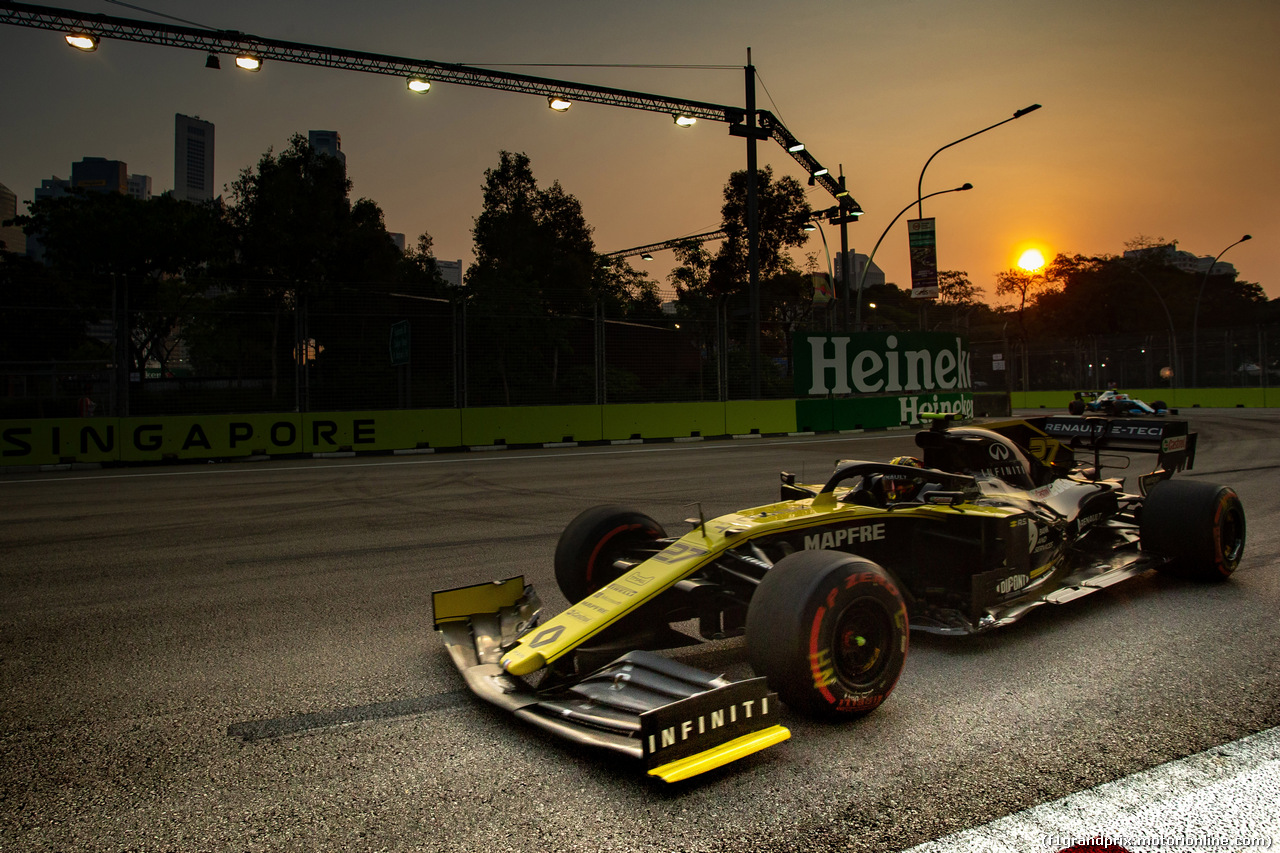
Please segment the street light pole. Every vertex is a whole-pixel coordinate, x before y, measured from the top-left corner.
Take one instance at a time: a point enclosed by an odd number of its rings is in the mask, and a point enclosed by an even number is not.
[[[875,255],[881,243],[889,231],[902,215],[909,211],[913,205],[908,203],[890,222],[886,227],[875,244],[860,274],[856,286],[854,331],[861,331],[861,299],[863,286],[867,272],[872,264]],[[918,202],[938,195],[969,190],[973,188],[972,183],[966,183],[961,186],[932,193],[918,198]]]
[[[922,209],[922,201],[929,196],[921,196],[924,174],[932,160],[942,151],[953,146],[1042,108],[1040,104],[1033,104],[1025,108],[1016,111],[1011,117],[942,146],[929,157],[921,171],[918,183],[917,218],[923,218]]]
[[[1205,287],[1214,267],[1220,258],[1230,249],[1236,245],[1251,239],[1251,235],[1245,234],[1242,238],[1231,244],[1218,253],[1208,267],[1202,279],[1193,314],[1192,332],[1193,342],[1193,362],[1191,380],[1192,387],[1199,387],[1198,358],[1198,315],[1202,296]]]
[[[755,83],[755,70],[751,60],[751,49],[748,48],[745,70],[746,96],[745,125],[747,129],[747,153],[746,222],[748,235],[748,284],[751,321],[750,360],[750,399],[760,399],[761,392],[760,337],[761,333],[759,263],[759,237],[757,155],[756,136],[752,133],[756,128]]]

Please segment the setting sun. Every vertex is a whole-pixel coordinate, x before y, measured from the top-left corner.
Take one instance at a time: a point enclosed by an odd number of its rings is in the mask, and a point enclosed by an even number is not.
[[[1020,268],[1027,272],[1033,272],[1042,268],[1045,266],[1045,260],[1041,251],[1032,247],[1022,253],[1017,263]]]

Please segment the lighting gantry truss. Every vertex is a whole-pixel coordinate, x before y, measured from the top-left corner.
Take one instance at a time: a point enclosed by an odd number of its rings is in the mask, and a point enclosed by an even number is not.
[[[209,55],[252,56],[262,63],[270,61],[301,64],[529,94],[571,102],[579,101],[668,114],[686,127],[692,119],[729,123],[733,135],[773,138],[806,170],[812,181],[826,189],[850,211],[862,212],[844,189],[770,111],[756,110],[757,127],[743,126],[747,111],[737,107],[429,60],[400,57],[264,38],[232,30],[206,29],[128,19],[0,0],[0,24],[87,35],[95,40],[112,39],[186,49]],[[211,60],[207,67],[218,67]]]

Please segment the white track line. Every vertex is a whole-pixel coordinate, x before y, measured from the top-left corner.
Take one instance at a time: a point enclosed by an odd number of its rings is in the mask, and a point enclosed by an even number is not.
[[[903,853],[994,853],[1042,851],[1053,853],[1093,842],[1101,849],[1169,853],[1213,853],[1280,849],[1280,728],[1276,728],[1002,818],[981,826],[914,847]]]

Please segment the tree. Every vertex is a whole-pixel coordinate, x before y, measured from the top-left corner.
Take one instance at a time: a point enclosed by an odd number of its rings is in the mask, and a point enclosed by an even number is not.
[[[38,235],[44,247],[46,261],[63,288],[66,299],[91,318],[115,321],[126,316],[129,371],[143,376],[149,364],[157,364],[164,373],[176,342],[175,332],[198,305],[208,287],[208,269],[226,260],[230,245],[218,203],[200,204],[177,200],[167,194],[144,201],[123,194],[80,191],[62,197],[37,200],[28,216],[18,218],[28,233]]]
[[[1025,340],[1025,314],[1028,301],[1034,302],[1037,296],[1053,286],[1055,279],[1050,278],[1048,274],[1033,274],[1014,267],[996,274],[996,294],[1000,296],[1014,296],[1017,301],[1017,315]]]
[[[386,230],[380,208],[370,199],[349,200],[351,185],[341,161],[312,149],[305,137],[296,133],[279,157],[268,149],[255,168],[245,168],[231,188],[232,203],[227,213],[236,235],[239,271],[247,279],[270,282],[267,292],[289,291],[310,297],[333,292],[337,283],[393,282],[401,257]]]
[[[501,388],[501,401],[508,406],[525,392],[540,389],[555,397],[561,388],[560,357],[572,351],[567,315],[594,315],[597,300],[608,295],[611,286],[598,265],[591,233],[579,201],[556,182],[544,190],[537,186],[528,155],[501,151],[497,167],[486,170],[482,210],[473,227],[475,261],[467,271],[464,286],[466,298],[480,321],[489,372]],[[519,373],[519,388],[512,380]]]
[[[693,240],[687,240],[672,247],[678,265],[668,274],[668,280],[675,288],[679,306],[686,309],[691,309],[700,304],[707,304],[712,296],[710,286],[710,270],[713,258],[704,242]]]
[[[656,283],[649,278],[647,273],[636,269],[623,258],[610,258],[597,255],[597,264],[593,287],[606,315],[631,319],[658,318],[662,316],[662,306]]]
[[[767,166],[757,172],[758,250],[759,273],[761,281],[794,270],[794,264],[787,249],[800,247],[808,240],[802,226],[812,218],[812,210],[798,181],[789,175],[774,181],[772,168]],[[748,269],[747,170],[732,172],[724,190],[724,203],[722,207],[722,227],[727,234],[710,266],[708,284],[711,291],[718,294],[742,291],[747,286]]]
[[[448,298],[453,295],[448,292],[448,286],[441,273],[433,249],[434,241],[429,233],[425,232],[418,237],[414,247],[406,251],[403,261],[403,278],[408,290],[419,296],[435,298]]]
[[[938,272],[939,288],[938,304],[969,310],[976,307],[980,304],[979,295],[983,292],[982,288],[972,283],[965,271],[944,270]]]
[[[340,374],[354,384],[374,380],[374,372],[385,380],[384,364],[364,359],[363,333],[353,322],[371,293],[384,293],[407,273],[405,262],[386,230],[381,209],[370,199],[349,200],[351,185],[341,161],[312,149],[306,138],[296,133],[278,156],[268,149],[255,167],[244,169],[232,187],[228,217],[235,236],[236,262],[230,271],[239,279],[237,298],[256,298],[271,315],[269,354],[273,399],[280,396],[281,361],[294,363],[296,406],[309,407],[304,390],[326,373],[335,382]],[[227,315],[222,340],[241,337],[245,346],[261,346],[261,329],[236,323],[238,315]],[[284,319],[293,315],[293,334],[283,335]]]

